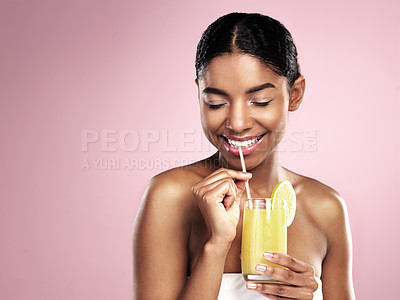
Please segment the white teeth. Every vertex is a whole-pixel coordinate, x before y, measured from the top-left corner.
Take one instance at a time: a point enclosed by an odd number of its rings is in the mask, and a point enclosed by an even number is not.
[[[239,141],[228,139],[227,140],[230,145],[231,146],[235,148],[239,148],[239,147],[243,148],[247,148],[253,145],[259,140],[262,138],[260,137],[249,140],[243,141]]]

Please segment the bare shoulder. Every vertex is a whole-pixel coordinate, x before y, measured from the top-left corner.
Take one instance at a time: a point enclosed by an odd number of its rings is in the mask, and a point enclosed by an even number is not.
[[[300,210],[312,224],[320,230],[326,241],[326,252],[322,262],[322,275],[324,299],[354,299],[354,291],[352,281],[352,246],[351,233],[346,205],[344,200],[339,193],[330,187],[314,179],[296,174],[289,171],[289,178],[292,180],[296,193]]]
[[[294,173],[289,171],[290,176],[295,190],[298,201],[298,205],[301,205],[305,213],[316,222],[325,233],[328,233],[335,227],[331,226],[336,224],[346,222],[347,212],[345,201],[337,191],[323,183],[315,179]]]
[[[150,181],[143,196],[143,197],[139,211],[139,215],[145,211],[155,211],[156,215],[158,211],[163,217],[166,217],[165,212],[169,212],[175,215],[180,211],[182,216],[189,216],[188,212],[193,208],[194,202],[191,187],[208,175],[208,170],[206,166],[206,161],[200,161],[193,164],[175,168],[163,172],[153,177]]]
[[[208,175],[206,170],[200,162],[192,164],[171,169],[154,176],[149,183],[145,193],[146,196],[155,195],[163,198],[168,197],[168,199],[162,200],[170,203],[172,201],[183,201],[186,199],[191,198],[191,187]]]
[[[145,196],[148,197],[154,198],[155,195],[158,200],[161,196],[163,202],[179,201],[185,199],[190,191],[188,187],[194,179],[195,175],[188,168],[179,167],[166,171],[155,176],[151,179],[146,189]]]
[[[140,299],[176,299],[186,282],[188,267],[188,257],[187,246],[190,235],[192,214],[196,211],[196,204],[192,194],[191,187],[198,182],[207,171],[199,165],[195,164],[166,171],[152,178],[145,192],[135,221],[133,243],[134,288],[135,298]],[[163,280],[157,283],[157,289],[154,289],[154,274],[160,274],[161,271]]]

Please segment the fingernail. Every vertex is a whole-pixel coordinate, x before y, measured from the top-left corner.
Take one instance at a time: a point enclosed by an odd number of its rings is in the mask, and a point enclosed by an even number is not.
[[[251,283],[247,283],[247,288],[250,289],[256,289],[257,288],[257,284]]]
[[[269,252],[264,252],[264,257],[265,259],[269,259],[273,258],[273,254]]]
[[[256,270],[262,272],[266,271],[267,267],[264,265],[257,265],[256,268]]]

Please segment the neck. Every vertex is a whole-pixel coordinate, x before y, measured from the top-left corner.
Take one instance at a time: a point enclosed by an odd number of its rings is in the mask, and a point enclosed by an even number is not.
[[[252,173],[253,177],[249,181],[250,193],[253,198],[269,198],[274,188],[280,181],[285,180],[285,171],[283,167],[279,163],[279,157],[277,151],[272,151],[265,159],[265,160],[255,167],[247,171]],[[219,162],[216,164],[218,167],[231,168],[233,169],[226,161],[218,151],[213,157],[215,159]]]

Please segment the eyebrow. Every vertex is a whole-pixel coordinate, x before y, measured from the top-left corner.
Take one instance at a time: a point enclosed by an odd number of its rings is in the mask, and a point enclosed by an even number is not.
[[[263,84],[249,89],[244,93],[249,94],[260,91],[267,88],[276,88],[276,86],[271,83],[265,83]],[[211,94],[215,94],[219,95],[228,96],[228,93],[225,91],[220,89],[209,87],[205,87],[207,88],[203,89],[202,93]]]

